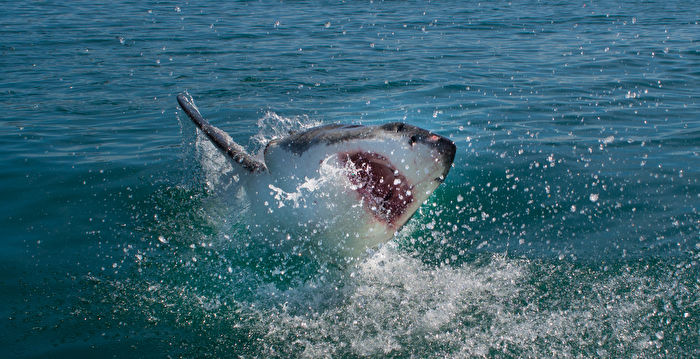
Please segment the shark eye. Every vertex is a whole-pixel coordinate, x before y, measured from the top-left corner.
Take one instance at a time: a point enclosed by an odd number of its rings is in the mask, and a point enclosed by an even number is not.
[[[409,144],[412,146],[418,141],[418,137],[416,135],[412,135],[409,140]]]

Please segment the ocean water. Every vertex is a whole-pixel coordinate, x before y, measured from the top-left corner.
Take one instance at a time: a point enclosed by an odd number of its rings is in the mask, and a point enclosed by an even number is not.
[[[31,358],[94,357],[339,358],[700,357],[700,157],[700,8],[687,1],[613,2],[379,2],[306,1],[216,2],[50,1],[5,3],[0,18],[0,197],[0,342],[4,357]],[[313,257],[290,260],[259,245],[270,234],[250,224],[225,183],[227,164],[178,109],[174,96],[187,90],[207,118],[252,151],[286,132],[326,123],[377,124],[401,120],[450,137],[459,149],[447,180],[394,239],[359,261],[342,266],[327,265]]]

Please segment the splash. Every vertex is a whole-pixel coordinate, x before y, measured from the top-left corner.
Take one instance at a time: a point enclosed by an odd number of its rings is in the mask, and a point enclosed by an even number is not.
[[[210,191],[216,190],[222,188],[226,188],[232,184],[239,182],[239,176],[227,157],[222,154],[202,132],[197,131],[195,143],[198,159],[205,177],[205,182]]]
[[[692,270],[665,266],[650,268],[642,265],[599,268],[513,258],[498,254],[480,256],[468,263],[457,266],[427,264],[389,243],[365,260],[343,269],[326,268],[313,278],[282,288],[262,279],[255,272],[233,264],[222,250],[215,250],[207,256],[201,255],[196,263],[171,267],[170,262],[152,263],[149,270],[129,281],[104,282],[91,277],[91,282],[105,292],[105,298],[114,301],[111,321],[134,321],[136,316],[146,318],[151,324],[176,329],[185,340],[174,350],[199,356],[222,357],[241,355],[256,357],[347,357],[370,356],[415,357],[621,357],[643,357],[663,354],[663,347],[676,346],[680,353],[692,354],[692,343],[697,337],[696,328],[679,321],[693,315],[698,300],[693,287]],[[83,309],[79,315],[88,317],[91,311]]]
[[[347,171],[347,166],[339,166],[337,156],[329,156],[322,161],[319,170],[319,176],[310,178],[306,177],[297,185],[293,191],[286,191],[272,184],[268,184],[268,188],[272,191],[276,203],[272,204],[268,204],[274,207],[281,208],[289,205],[293,208],[308,208],[308,202],[312,202],[319,196],[323,197],[329,185],[335,185],[339,184],[346,188],[351,188],[352,184],[348,180],[345,171]]]
[[[218,150],[202,132],[197,131],[195,142],[198,160],[203,170],[208,188],[213,191],[231,191],[231,185],[239,184],[241,170],[231,164],[229,159]],[[258,132],[250,138],[255,150],[250,153],[256,153],[259,160],[263,160],[263,150],[270,141],[284,137],[291,133],[314,127],[323,123],[311,120],[306,116],[297,116],[287,117],[268,111],[257,122]]]
[[[231,164],[230,159],[220,152],[202,132],[197,131],[195,143],[199,163],[203,171],[208,189],[213,192],[221,194],[241,200],[248,195],[242,191],[240,184],[241,176],[241,169]],[[271,141],[285,136],[291,133],[320,125],[320,122],[311,120],[306,116],[299,116],[287,117],[268,111],[257,122],[258,132],[250,138],[257,149],[258,157],[262,161],[262,152],[267,144]],[[293,202],[294,207],[299,207],[299,201],[304,199],[301,189],[312,191],[321,184],[327,182],[329,178],[323,174],[321,179],[307,179],[295,192],[289,193],[270,185],[269,189],[276,193],[277,204],[279,208],[285,206],[285,202]],[[326,175],[338,170],[329,171],[326,164]]]
[[[307,115],[286,117],[279,115],[271,111],[267,111],[257,122],[258,132],[252,137],[252,141],[258,152],[263,149],[270,141],[285,137],[291,133],[305,130],[314,127],[322,125],[322,122],[309,119]]]

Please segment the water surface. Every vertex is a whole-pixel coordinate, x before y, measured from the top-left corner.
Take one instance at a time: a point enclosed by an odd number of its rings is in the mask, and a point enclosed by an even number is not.
[[[700,339],[698,263],[700,250],[700,105],[699,9],[681,1],[520,3],[424,2],[111,2],[43,2],[5,4],[0,19],[1,124],[0,197],[2,346],[11,357],[437,357],[697,357]],[[376,124],[401,120],[448,136],[459,146],[454,166],[445,182],[398,236],[363,261],[342,269],[317,263],[313,257],[290,262],[256,244],[271,234],[252,229],[210,175],[224,168],[176,106],[175,95],[188,90],[207,117],[252,150],[285,131],[326,123]]]

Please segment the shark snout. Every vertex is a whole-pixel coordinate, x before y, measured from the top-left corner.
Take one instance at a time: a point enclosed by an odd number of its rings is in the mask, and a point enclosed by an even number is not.
[[[456,151],[456,146],[453,141],[438,135],[432,134],[426,138],[426,143],[432,144],[442,156],[442,162],[446,164],[447,167],[450,167],[453,162]]]
[[[393,122],[380,126],[381,129],[388,132],[399,133],[403,138],[408,138],[408,142],[411,147],[418,145],[422,145],[435,150],[435,158],[443,167],[443,171],[438,180],[442,181],[447,175],[453,163],[456,151],[456,147],[453,141],[447,138],[418,127],[403,123],[397,122]]]
[[[442,136],[428,132],[419,136],[413,135],[411,139],[412,145],[415,143],[422,143],[427,146],[436,150],[436,159],[445,167],[441,177],[444,179],[449,171],[454,160],[456,149],[454,142]]]
[[[439,135],[431,133],[428,133],[421,136],[418,136],[414,139],[416,143],[421,143],[433,149],[434,150],[433,155],[435,160],[442,168],[441,175],[434,179],[439,182],[443,182],[447,175],[453,163],[456,151],[456,146],[453,141]]]
[[[452,166],[456,152],[456,146],[454,142],[444,137],[435,135],[440,138],[435,140],[435,146],[437,150],[441,157],[441,161],[444,167],[443,172],[441,178],[441,183],[446,178],[449,171]]]

